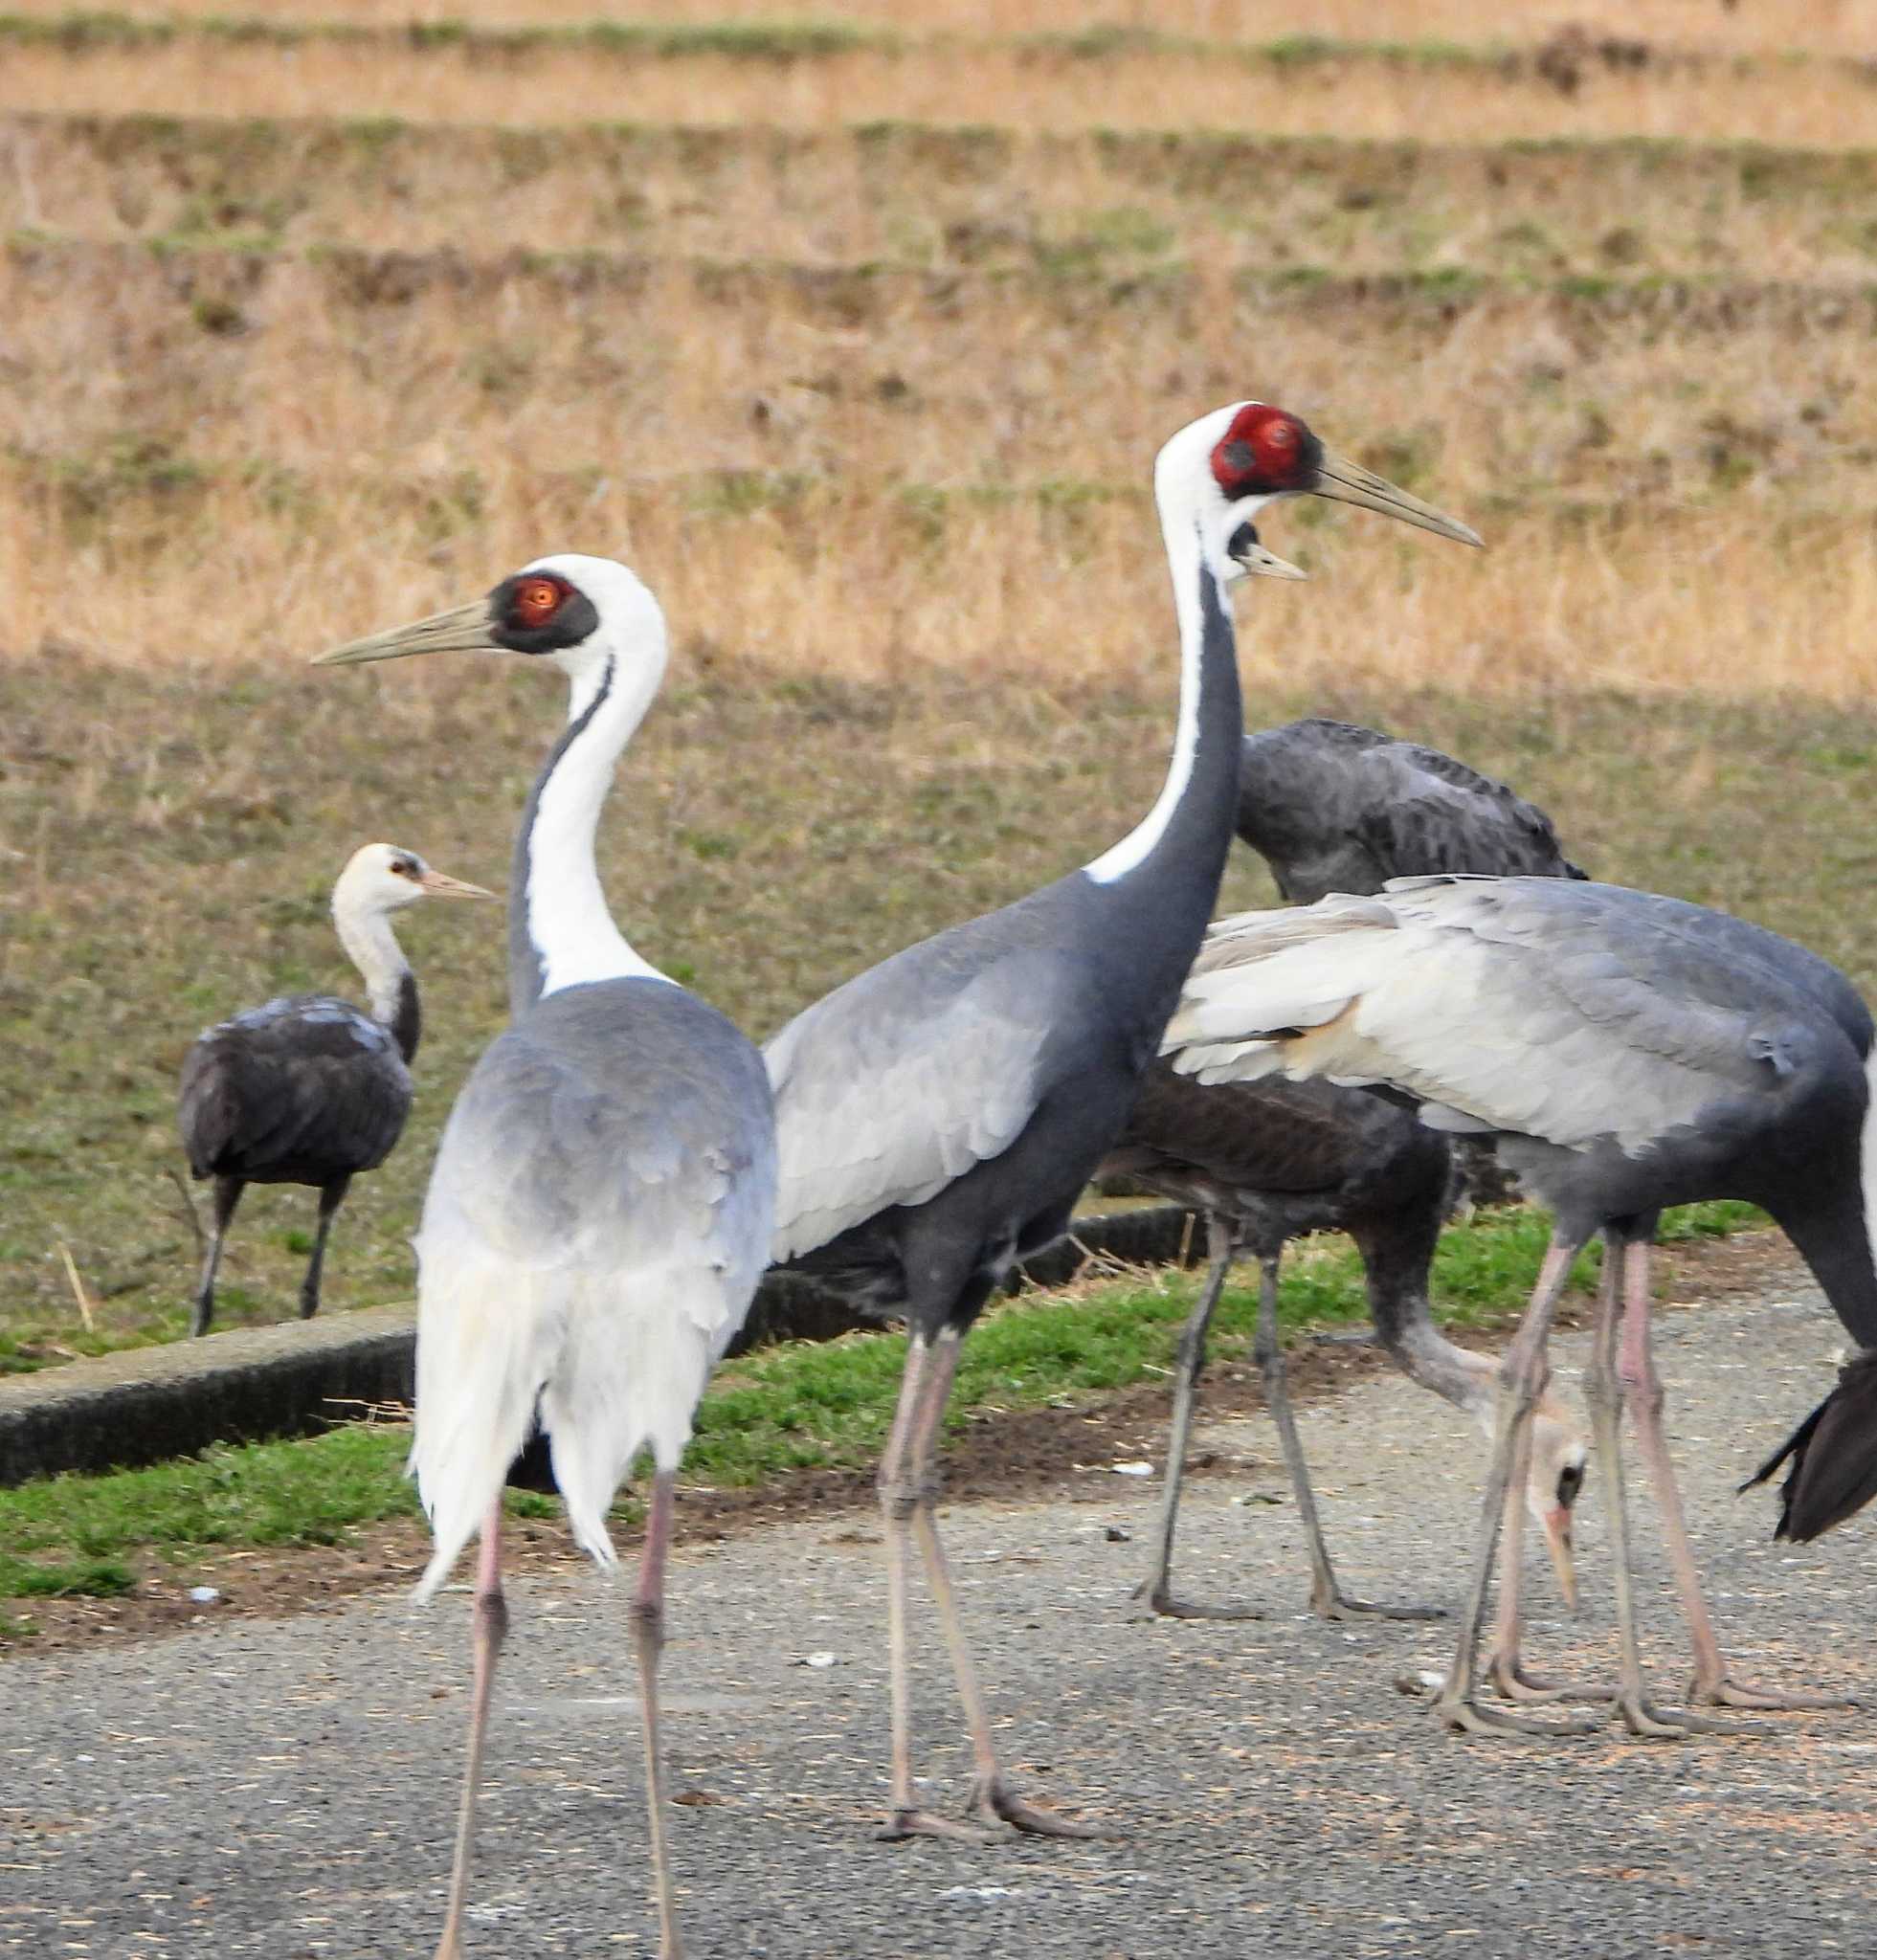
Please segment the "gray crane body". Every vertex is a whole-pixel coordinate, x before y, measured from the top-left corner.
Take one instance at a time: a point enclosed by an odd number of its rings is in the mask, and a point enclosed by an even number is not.
[[[1550,817],[1505,784],[1437,749],[1330,718],[1310,717],[1246,735],[1237,828],[1240,838],[1265,858],[1285,902],[1307,904],[1332,893],[1372,894],[1396,877],[1449,873],[1583,879],[1586,875],[1564,856]]]

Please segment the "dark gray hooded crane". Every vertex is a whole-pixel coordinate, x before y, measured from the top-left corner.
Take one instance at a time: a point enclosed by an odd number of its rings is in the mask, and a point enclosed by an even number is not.
[[[1576,1252],[1601,1230],[1607,1248],[1586,1391],[1611,1520],[1621,1663],[1617,1705],[1633,1733],[1675,1737],[1711,1723],[1697,1714],[1664,1720],[1643,1693],[1631,1589],[1618,1426],[1627,1401],[1650,1472],[1695,1657],[1694,1702],[1757,1708],[1833,1706],[1826,1698],[1756,1688],[1732,1680],[1707,1611],[1662,1425],[1663,1392],[1650,1353],[1648,1248],[1663,1208],[1718,1196],[1761,1204],[1794,1240],[1845,1325],[1865,1347],[1877,1342],[1871,1018],[1848,980],[1814,953],[1745,922],[1672,899],[1607,885],[1543,879],[1421,878],[1397,880],[1376,897],[1331,897],[1305,909],[1245,914],[1218,923],[1196,963],[1166,1041],[1179,1068],[1211,1082],[1274,1075],[1387,1085],[1416,1101],[1433,1126],[1496,1137],[1500,1157],[1554,1214],[1553,1236],[1527,1314],[1502,1366],[1499,1421],[1475,1568],[1456,1661],[1436,1705],[1450,1726],[1477,1731],[1545,1732],[1543,1724],[1477,1702],[1478,1648],[1505,1496],[1547,1377],[1548,1328]],[[1519,1681],[1515,1627],[1494,1668],[1502,1685]],[[1520,1513],[1506,1512],[1513,1562]]]
[[[1298,418],[1268,405],[1242,402],[1208,414],[1173,436],[1159,454],[1153,479],[1181,635],[1181,691],[1173,757],[1160,798],[1129,835],[1084,867],[1012,904],[903,951],[803,1012],[765,1050],[776,1096],[781,1171],[775,1253],[882,1310],[905,1313],[912,1335],[902,1395],[880,1474],[887,1549],[893,1752],[888,1837],[978,1835],[917,1804],[911,1764],[906,1636],[909,1536],[917,1534],[973,1742],[972,1818],[1060,1836],[1086,1833],[1017,1795],[1003,1775],[935,1525],[935,1450],[962,1338],[1017,1258],[1061,1236],[1080,1192],[1124,1124],[1210,915],[1234,825],[1242,727],[1234,633],[1224,588],[1246,569],[1290,571],[1259,546],[1252,520],[1272,498],[1311,493],[1358,504],[1476,545],[1467,528],[1329,452]]]
[[[299,1303],[302,1319],[318,1311],[324,1258],[333,1218],[354,1177],[384,1163],[402,1133],[413,1096],[411,1070],[421,1032],[417,983],[391,927],[391,914],[427,897],[492,897],[490,892],[434,870],[414,852],[373,842],[353,853],[333,889],[331,910],[339,939],[367,984],[368,1009],[329,995],[279,996],[206,1030],[190,1047],[180,1075],[178,1125],[193,1177],[213,1180],[213,1220],[195,1296],[190,1334],[205,1335],[212,1324],[215,1281],[227,1229],[250,1182],[310,1185],[320,1192],[317,1228]]]
[[[535,1431],[544,1432],[575,1539],[602,1567],[615,1564],[606,1510],[641,1447],[655,1462],[641,1573],[630,1612],[641,1673],[651,1838],[664,1960],[681,1954],[665,1842],[657,1679],[675,1475],[708,1372],[745,1319],[772,1235],[775,1160],[771,1094],[759,1054],[721,1013],[683,991],[636,953],[611,920],[593,859],[595,826],[620,753],[657,693],[666,663],[666,627],[655,598],[629,569],[610,560],[566,554],[541,559],[497,586],[487,599],[323,656],[335,664],[456,648],[541,656],[570,680],[570,723],[536,781],[521,820],[509,898],[511,1025],[483,1053],[450,1115],[427,1197],[421,1228],[414,1470],[436,1541],[417,1596],[431,1597],[480,1526],[471,1742],[450,1904],[437,1960],[455,1960],[460,1942],[477,1781],[497,1652],[507,1623],[498,1570],[503,1486],[511,1464]]]

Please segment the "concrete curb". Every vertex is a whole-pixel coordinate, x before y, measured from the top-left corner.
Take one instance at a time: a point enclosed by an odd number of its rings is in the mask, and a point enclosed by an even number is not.
[[[413,1392],[414,1304],[404,1304],[223,1333],[71,1364],[0,1382],[0,1487],[68,1472],[90,1474],[190,1455],[212,1445],[314,1433],[346,1418],[348,1405],[408,1401]],[[1199,1238],[1183,1208],[1163,1206],[1078,1218],[1073,1236],[1024,1265],[1023,1280],[1042,1287],[1063,1283],[1092,1255],[1141,1264],[1167,1263],[1188,1255]],[[838,1300],[790,1275],[766,1279],[733,1353],[786,1339],[826,1340],[869,1324]]]

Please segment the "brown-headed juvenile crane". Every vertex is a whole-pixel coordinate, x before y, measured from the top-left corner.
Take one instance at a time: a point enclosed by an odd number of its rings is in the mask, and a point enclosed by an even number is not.
[[[310,1185],[320,1192],[316,1233],[299,1301],[302,1319],[318,1312],[323,1263],[332,1220],[354,1176],[381,1166],[402,1134],[413,1095],[410,1069],[420,1036],[417,983],[391,927],[391,914],[427,897],[492,897],[491,893],[431,869],[415,852],[373,842],[355,851],[334,887],[331,910],[340,942],[366,982],[369,1009],[327,995],[279,996],[204,1031],[188,1052],[181,1076],[177,1120],[192,1176],[213,1180],[213,1220],[194,1300],[190,1334],[205,1335],[212,1323],[215,1281],[227,1230],[248,1183]]]
[[[1203,416],[1170,438],[1155,460],[1154,488],[1180,628],[1181,685],[1173,760],[1160,796],[1134,831],[1084,866],[1006,907],[907,948],[844,985],[788,1023],[765,1050],[776,1099],[781,1170],[775,1258],[797,1262],[865,1304],[906,1317],[911,1337],[902,1392],[880,1474],[887,1556],[893,1749],[887,1838],[978,1834],[918,1804],[912,1771],[907,1634],[909,1548],[917,1538],[964,1705],[975,1760],[969,1816],[1056,1836],[1087,1831],[1022,1799],[1006,1780],[936,1527],[936,1446],[963,1337],[1017,1258],[1062,1236],[1079,1195],[1124,1125],[1211,914],[1236,815],[1242,721],[1228,585],[1264,557],[1252,525],[1272,499],[1309,493],[1358,504],[1472,545],[1468,528],[1330,453],[1299,418],[1267,403],[1240,402]]]

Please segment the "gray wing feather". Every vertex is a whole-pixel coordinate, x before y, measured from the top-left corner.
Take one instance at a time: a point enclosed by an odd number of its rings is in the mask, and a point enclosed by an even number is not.
[[[387,1029],[347,1002],[325,996],[279,997],[206,1030],[186,1056],[179,1087],[178,1125],[195,1175],[229,1174],[264,1181],[273,1176],[310,1182],[373,1169],[389,1154],[401,1133],[412,1102],[412,1078]]]
[[[780,1175],[773,1256],[779,1261],[813,1250],[886,1208],[923,1203],[973,1166],[1007,1150],[1032,1119],[1046,1080],[1052,1031],[1067,1022],[1063,995],[1074,980],[1041,945],[1028,950],[961,929],[910,948],[849,982],[795,1017],[766,1046],[765,1058],[775,1093]]]

